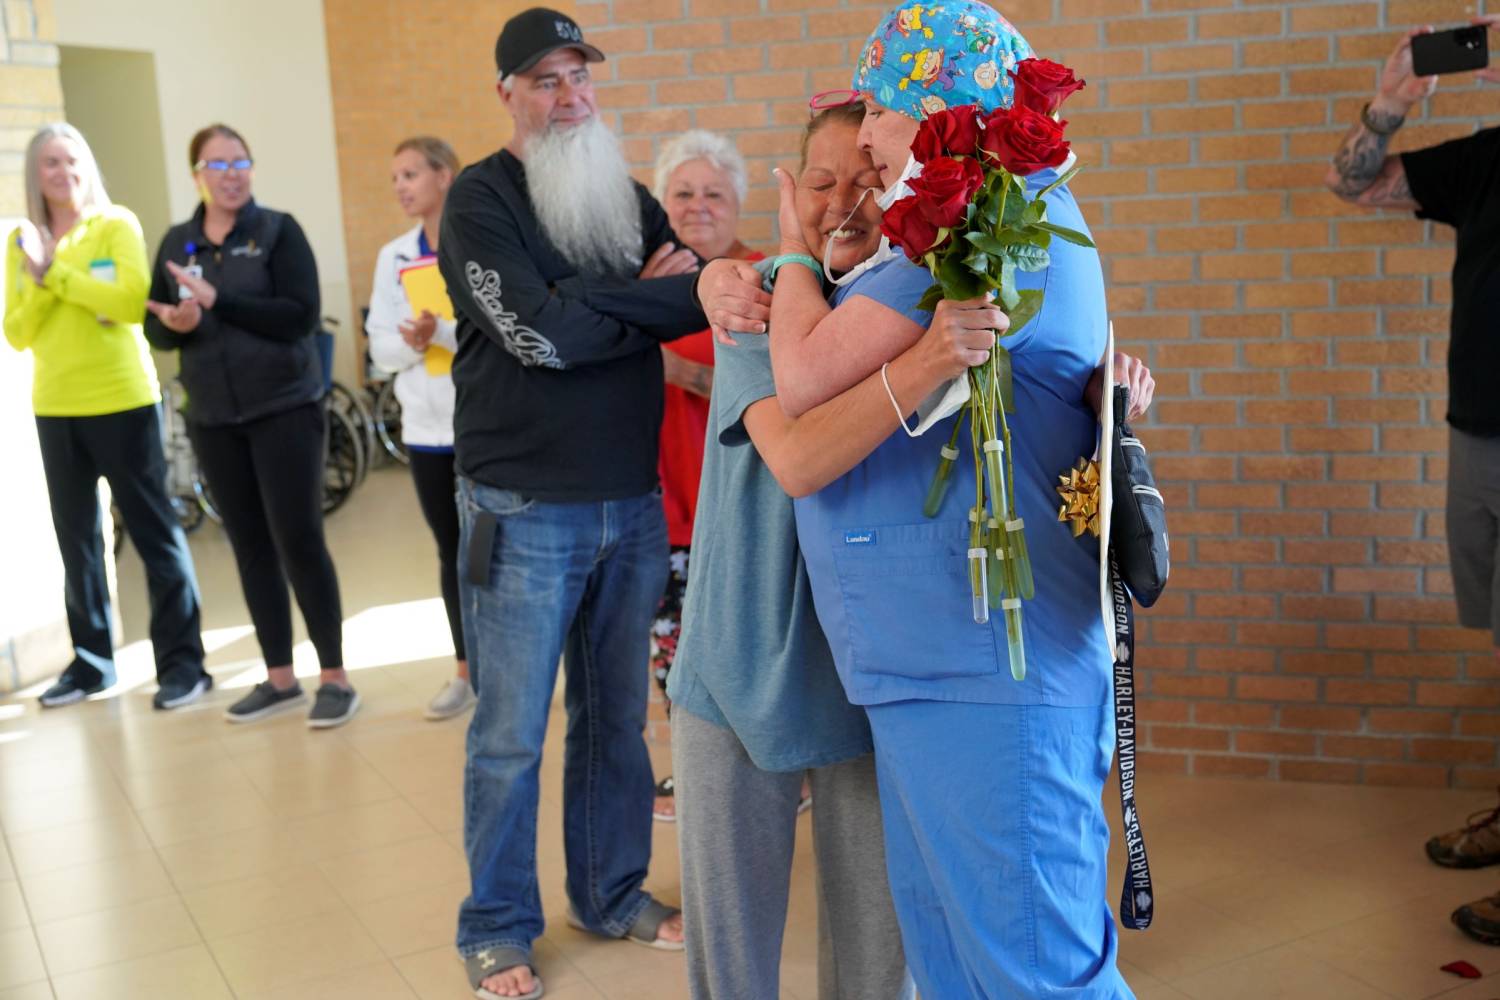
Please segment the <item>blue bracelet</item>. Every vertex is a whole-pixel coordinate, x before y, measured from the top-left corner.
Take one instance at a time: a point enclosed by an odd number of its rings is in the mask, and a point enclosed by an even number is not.
[[[769,270],[769,278],[773,285],[777,273],[784,264],[794,263],[803,265],[811,270],[816,278],[821,282],[823,277],[823,273],[820,263],[814,258],[805,254],[787,254],[774,257]]]

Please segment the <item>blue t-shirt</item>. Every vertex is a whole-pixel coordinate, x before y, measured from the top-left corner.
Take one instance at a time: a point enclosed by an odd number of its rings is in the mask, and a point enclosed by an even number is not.
[[[969,511],[975,500],[975,479],[968,427],[959,435],[960,456],[943,506],[936,518],[924,518],[921,509],[955,416],[913,440],[899,430],[851,472],[812,497],[796,501],[798,531],[820,618],[849,696],[858,705],[910,699],[1094,707],[1109,701],[1111,655],[1100,614],[1097,540],[1088,535],[1075,540],[1068,526],[1057,521],[1057,477],[1096,448],[1097,419],[1083,401],[1084,389],[1106,346],[1108,321],[1098,252],[1054,239],[1050,268],[1017,276],[1020,288],[1046,288],[1043,310],[1028,326],[1002,340],[1012,355],[1016,414],[1009,414],[1018,514],[1024,520],[1037,594],[1022,605],[1028,673],[1021,683],[1011,677],[1004,617],[994,610],[988,625],[974,624],[968,573]],[[932,282],[927,271],[901,258],[865,273],[835,299],[865,295],[925,325],[930,318],[913,307]],[[1087,232],[1086,225],[1071,194],[1063,187],[1047,196],[1050,222]],[[1029,180],[1034,192],[1056,178],[1050,170]]]
[[[776,395],[767,336],[736,335],[736,348],[715,343],[715,376],[680,638],[667,689],[675,708],[733,730],[757,767],[769,771],[792,771],[838,763],[873,751],[865,711],[849,703],[814,610],[811,585],[798,546],[792,502],[758,454],[745,429],[742,416],[753,403]]]

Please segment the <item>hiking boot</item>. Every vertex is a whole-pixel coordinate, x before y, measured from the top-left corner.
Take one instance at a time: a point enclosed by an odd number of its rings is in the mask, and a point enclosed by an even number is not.
[[[1466,935],[1482,943],[1489,945],[1500,945],[1500,893],[1463,905],[1452,913],[1451,920]]]
[[[1464,827],[1432,838],[1425,845],[1427,855],[1436,864],[1449,868],[1472,869],[1500,863],[1500,804],[1492,809],[1478,811],[1469,817]]]

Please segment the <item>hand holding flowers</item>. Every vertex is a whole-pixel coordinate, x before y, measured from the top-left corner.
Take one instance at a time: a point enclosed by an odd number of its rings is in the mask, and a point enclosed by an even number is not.
[[[1043,291],[1016,289],[1018,271],[1042,271],[1051,265],[1049,249],[1054,238],[1092,248],[1087,235],[1048,222],[1045,196],[1074,176],[1075,168],[1035,195],[1029,195],[1025,177],[1064,165],[1070,155],[1065,122],[1056,117],[1064,100],[1085,85],[1068,68],[1046,60],[1028,59],[1015,67],[1015,103],[983,115],[975,104],[952,108],[929,115],[921,124],[911,150],[922,171],[908,183],[912,193],[887,209],[881,229],[915,262],[926,265],[936,280],[921,305],[938,310],[951,301],[965,305],[995,296],[1009,318],[998,344],[989,352],[976,352],[968,373],[971,395],[967,408],[976,474],[976,502],[970,510],[970,575],[975,622],[988,623],[990,608],[1004,609],[1013,677],[1025,678],[1021,602],[1034,596],[1035,587],[1021,519],[1016,512],[1007,412],[1014,412],[1010,358],[1002,337],[1020,331],[1041,311]],[[941,508],[957,449],[961,418],[943,454],[923,511],[933,517]]]

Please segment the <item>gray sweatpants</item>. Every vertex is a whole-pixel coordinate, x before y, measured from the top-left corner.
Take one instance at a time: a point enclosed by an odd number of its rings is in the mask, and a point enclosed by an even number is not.
[[[1451,568],[1460,622],[1464,627],[1490,629],[1496,646],[1500,648],[1500,438],[1479,437],[1450,428],[1449,476],[1446,521]]]
[[[756,767],[733,731],[710,723],[677,706],[671,714],[675,797],[680,840],[689,986],[693,1000],[776,1000],[779,994],[781,953],[792,871],[797,810],[804,773],[810,777],[815,804],[812,812],[817,874],[819,933],[819,998],[825,1000],[910,1000],[914,997],[889,888],[873,755],[804,772],[768,772]]]

